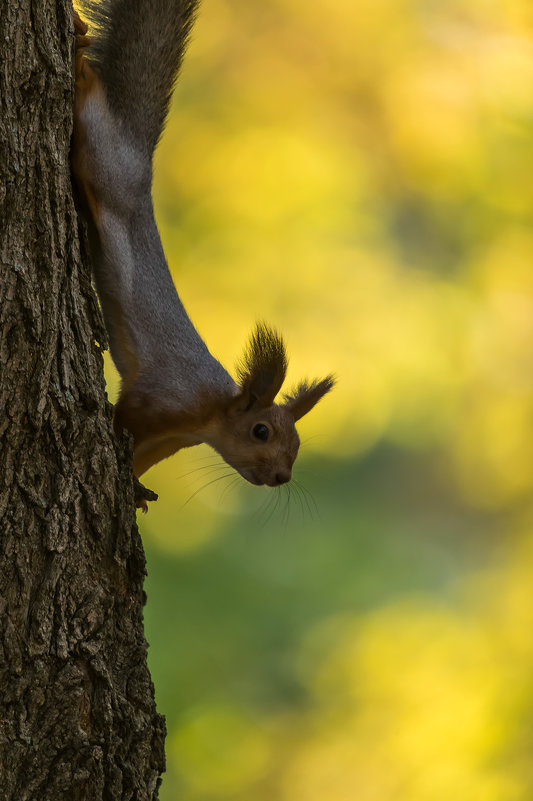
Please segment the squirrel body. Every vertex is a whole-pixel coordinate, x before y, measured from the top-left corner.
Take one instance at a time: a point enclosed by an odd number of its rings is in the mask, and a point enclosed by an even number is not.
[[[155,221],[151,194],[153,153],[162,131],[173,87],[197,7],[195,0],[87,0],[81,5],[95,29],[89,38],[86,25],[76,13],[74,19],[77,36],[76,81],[72,165],[87,219],[94,276],[108,332],[111,354],[123,381],[113,423],[118,434],[125,428],[133,435],[135,477],[181,448],[207,442],[250,483],[277,486],[289,480],[300,443],[294,423],[333,387],[333,377],[303,383],[280,404],[273,403],[286,375],[287,361],[282,337],[274,330],[261,323],[253,333],[236,379],[213,357],[188,316],[172,281]]]

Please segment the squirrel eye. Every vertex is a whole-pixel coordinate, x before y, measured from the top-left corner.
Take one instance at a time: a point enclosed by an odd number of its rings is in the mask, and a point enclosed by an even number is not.
[[[262,423],[258,423],[253,427],[252,432],[254,437],[259,440],[265,442],[268,440],[269,434],[269,427]]]

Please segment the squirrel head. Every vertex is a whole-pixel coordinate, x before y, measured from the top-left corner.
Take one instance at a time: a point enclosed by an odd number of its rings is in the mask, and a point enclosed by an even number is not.
[[[333,375],[320,380],[302,381],[293,392],[284,396],[282,404],[274,402],[286,376],[287,366],[287,357],[282,337],[273,329],[260,322],[253,333],[237,370],[238,395],[233,397],[222,416],[218,417],[210,443],[231,466],[252,484],[276,487],[290,481],[300,442],[295,423],[312,408],[334,385]]]

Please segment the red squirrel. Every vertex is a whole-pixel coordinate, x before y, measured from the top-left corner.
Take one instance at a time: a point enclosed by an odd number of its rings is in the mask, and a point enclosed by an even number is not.
[[[177,293],[169,271],[154,217],[151,192],[153,154],[164,127],[171,95],[197,9],[198,0],[85,0],[80,4],[91,25],[91,31],[75,12],[76,46],[76,82],[72,166],[85,209],[95,281],[109,337],[111,355],[123,382],[113,418],[117,434],[126,428],[133,436],[133,471],[137,478],[153,465],[183,448],[206,442],[245,479],[255,485],[279,486],[289,481],[300,444],[295,425],[334,385],[334,377],[302,382],[279,403],[274,403],[286,376],[287,358],[282,337],[268,325],[259,324],[253,333],[234,379],[212,355],[193,325]]]

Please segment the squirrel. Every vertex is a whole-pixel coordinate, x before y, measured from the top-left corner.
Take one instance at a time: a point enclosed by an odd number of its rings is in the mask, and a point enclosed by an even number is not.
[[[197,0],[82,0],[79,4],[92,29],[74,12],[76,40],[74,125],[72,151],[72,167],[87,224],[94,277],[108,334],[111,355],[121,377],[121,390],[114,412],[114,429],[119,436],[125,428],[133,437],[133,473],[137,479],[153,465],[183,448],[206,442],[249,483],[276,487],[290,481],[300,442],[295,425],[334,385],[333,375],[315,381],[303,381],[279,403],[274,403],[288,371],[284,341],[276,330],[261,322],[252,333],[235,378],[213,357],[191,321],[179,297],[169,271],[154,216],[152,200],[153,155],[165,124],[170,99],[198,6]]]

